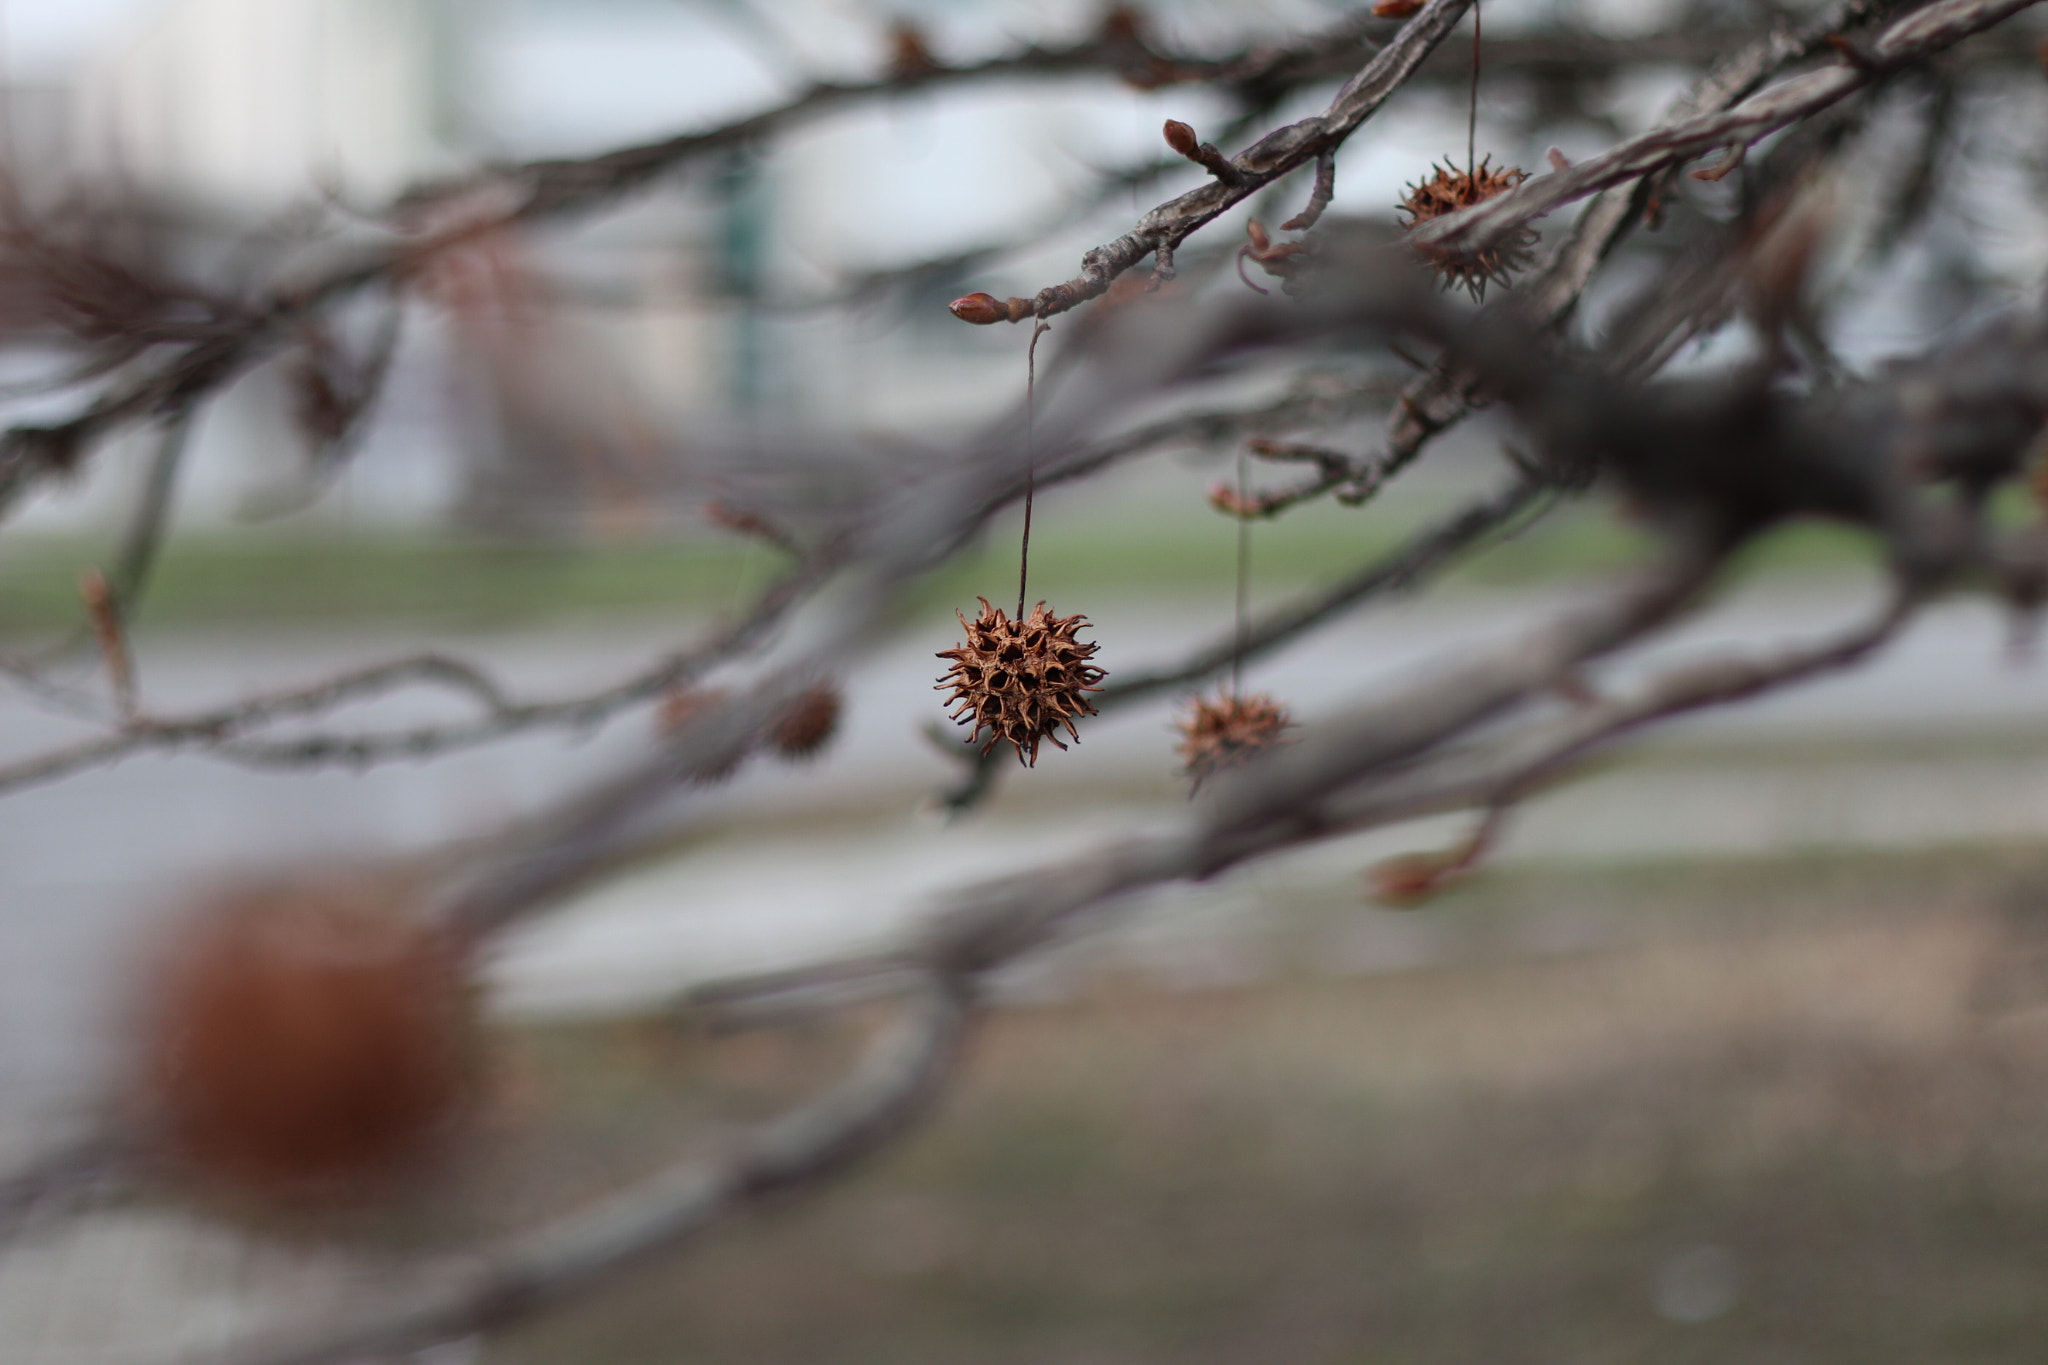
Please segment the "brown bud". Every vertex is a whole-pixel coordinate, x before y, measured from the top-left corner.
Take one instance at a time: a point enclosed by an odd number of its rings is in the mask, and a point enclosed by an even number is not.
[[[1011,319],[1010,310],[1000,301],[986,292],[976,292],[955,300],[949,305],[949,309],[956,318],[973,325],[990,325]]]
[[[1411,16],[1422,7],[1422,0],[1382,0],[1372,7],[1372,14],[1376,17],[1388,19],[1403,19]]]
[[[1248,499],[1241,498],[1235,488],[1228,483],[1218,482],[1210,487],[1207,496],[1209,504],[1216,510],[1226,515],[1243,520],[1250,520],[1266,514],[1256,498]]]
[[[1417,906],[1473,872],[1497,841],[1503,810],[1497,807],[1489,810],[1468,836],[1452,848],[1403,854],[1382,861],[1365,872],[1369,895],[1385,904],[1397,908]]]
[[[110,611],[113,606],[113,593],[100,569],[89,567],[81,572],[78,585],[81,598],[90,612],[96,615]]]
[[[1180,121],[1169,119],[1164,122],[1163,133],[1167,145],[1178,154],[1191,159],[1197,157],[1199,150],[1199,140],[1192,126]]]
[[[309,352],[299,357],[287,373],[293,392],[293,414],[300,428],[317,447],[325,448],[341,441],[353,424],[359,408],[345,393],[334,372],[332,357]]]
[[[913,80],[939,70],[939,64],[932,54],[920,29],[907,20],[899,19],[891,27],[889,36],[891,53],[889,64],[889,75],[896,80]]]
[[[948,308],[961,320],[977,325],[987,325],[1004,321],[1015,323],[1034,316],[1035,307],[1034,300],[1015,296],[1004,299],[998,299],[986,293],[975,293],[953,301]]]
[[[1144,16],[1141,10],[1132,5],[1118,4],[1111,7],[1104,13],[1099,30],[1100,36],[1107,42],[1142,44],[1144,40]]]
[[[1366,874],[1369,896],[1392,908],[1415,908],[1439,893],[1460,872],[1460,853],[1417,852],[1393,856],[1371,867]]]
[[[699,511],[710,523],[741,533],[757,537],[792,553],[800,553],[800,548],[794,537],[756,512],[718,501],[710,501],[701,505]]]

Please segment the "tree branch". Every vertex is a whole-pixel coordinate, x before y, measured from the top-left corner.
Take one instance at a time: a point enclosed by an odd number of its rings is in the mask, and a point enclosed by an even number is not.
[[[1040,319],[1060,314],[1104,293],[1119,276],[1153,252],[1176,249],[1185,238],[1260,189],[1335,149],[1390,97],[1461,18],[1473,0],[1431,0],[1341,89],[1323,113],[1273,131],[1229,161],[1234,180],[1215,179],[1145,214],[1131,233],[1084,253],[1080,274],[1070,281],[1043,289],[1031,300],[1028,315]]]
[[[1730,110],[1676,119],[1621,143],[1600,155],[1528,181],[1483,203],[1420,224],[1404,238],[1413,246],[1464,255],[1500,244],[1526,224],[1578,198],[1675,166],[1718,148],[1742,148],[1791,123],[1815,113],[1905,65],[1941,51],[2036,4],[2039,0],[1937,0],[1890,25],[1869,43],[1852,46],[1856,59],[1791,78],[1748,98]]]

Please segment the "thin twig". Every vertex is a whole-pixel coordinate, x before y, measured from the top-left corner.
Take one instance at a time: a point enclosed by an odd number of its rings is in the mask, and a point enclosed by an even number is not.
[[[1323,113],[1274,130],[1229,161],[1238,175],[1234,184],[1217,178],[1147,213],[1130,233],[1084,254],[1080,273],[1068,282],[1043,289],[1031,300],[1030,316],[1045,318],[1064,312],[1104,293],[1116,278],[1161,247],[1174,248],[1193,233],[1258,190],[1337,147],[1391,96],[1460,19],[1473,0],[1430,0],[1338,93]]]

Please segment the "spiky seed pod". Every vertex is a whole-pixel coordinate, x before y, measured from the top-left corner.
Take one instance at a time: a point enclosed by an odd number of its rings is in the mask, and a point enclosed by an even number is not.
[[[1281,743],[1284,731],[1293,724],[1289,711],[1269,695],[1223,693],[1213,700],[1194,698],[1190,712],[1176,725],[1182,737],[1178,750],[1185,770],[1197,786],[1214,772],[1242,763]]]
[[[1041,600],[1022,621],[1015,621],[981,597],[982,612],[972,623],[959,613],[967,642],[936,656],[954,661],[937,688],[952,690],[955,722],[974,721],[969,744],[980,738],[984,728],[992,732],[982,750],[984,756],[1003,740],[1014,745],[1020,760],[1034,766],[1042,739],[1066,749],[1055,733],[1061,728],[1078,741],[1073,719],[1096,713],[1087,696],[1107,674],[1089,661],[1099,645],[1077,641],[1076,632],[1089,623],[1082,614],[1056,618]]]
[[[771,741],[780,756],[791,759],[803,759],[813,757],[830,741],[838,725],[842,704],[838,690],[831,682],[820,682],[809,688],[790,703],[777,718],[770,732]]]
[[[1432,176],[1409,188],[1398,209],[1408,216],[1402,227],[1407,230],[1444,215],[1486,201],[1520,184],[1528,175],[1518,168],[1492,168],[1488,157],[1471,171],[1432,165]],[[1519,228],[1499,245],[1465,253],[1440,247],[1422,247],[1425,258],[1438,273],[1445,288],[1455,285],[1464,288],[1475,301],[1482,300],[1488,283],[1508,284],[1513,273],[1533,264],[1533,248],[1538,236],[1532,228]]]
[[[476,998],[465,955],[449,935],[414,915],[402,890],[368,876],[280,881],[228,890],[183,920],[145,980],[139,1080],[142,1108],[176,1166],[212,1192],[269,1204],[309,1204],[352,1198],[413,1171],[445,1140],[476,1094]]]

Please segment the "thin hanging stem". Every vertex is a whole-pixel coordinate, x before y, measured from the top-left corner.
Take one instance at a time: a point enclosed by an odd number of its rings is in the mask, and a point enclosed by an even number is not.
[[[1233,698],[1241,696],[1241,670],[1249,633],[1249,612],[1248,599],[1250,564],[1250,522],[1248,518],[1238,517],[1235,605],[1235,627],[1231,677],[1231,694]],[[1241,443],[1237,453],[1237,496],[1239,507],[1247,506],[1246,467],[1245,447]]]
[[[1039,337],[1051,328],[1049,324],[1041,320],[1035,323],[1027,351],[1027,404],[1026,408],[1027,460],[1023,526],[1020,553],[1020,575],[1016,620],[1024,619],[1028,579],[1028,563],[1035,485],[1035,350]]]
[[[1474,20],[1468,114],[1468,178],[1476,178],[1476,113],[1481,67],[1481,4],[1475,0],[1472,13]]]

